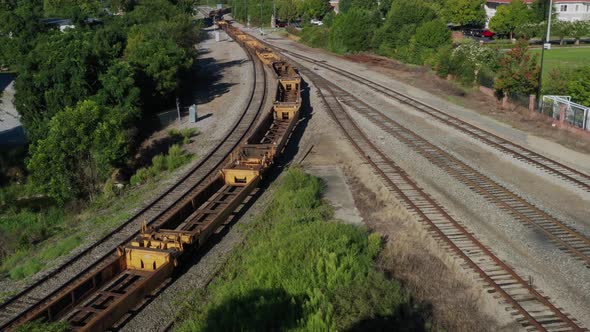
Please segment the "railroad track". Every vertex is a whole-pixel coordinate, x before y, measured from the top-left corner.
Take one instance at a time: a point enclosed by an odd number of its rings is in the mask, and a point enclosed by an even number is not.
[[[337,86],[333,86],[332,89],[343,103],[353,108],[385,132],[391,135],[464,184],[491,203],[509,214],[515,219],[530,227],[537,229],[560,249],[566,252],[574,258],[584,263],[586,267],[590,267],[590,239],[578,231],[573,227],[566,224],[490,178],[411,131],[389,117],[382,112],[370,106]]]
[[[590,267],[590,239],[579,232],[505,187],[423,138],[357,98],[337,87],[332,87],[333,91],[338,95],[339,100],[357,111],[385,132],[391,135],[464,184],[500,209],[508,213],[515,219],[529,226],[537,229],[559,248]]]
[[[271,46],[295,58],[310,62],[321,67],[329,70],[400,102],[408,105],[420,112],[426,114],[447,125],[461,132],[518,160],[533,166],[545,172],[555,176],[587,192],[590,192],[590,175],[586,174],[510,141],[449,114],[435,107],[421,101],[408,95],[361,76],[318,60],[273,45]]]
[[[462,259],[470,269],[478,275],[485,284],[485,289],[496,297],[501,297],[511,309],[512,316],[528,330],[549,331],[588,331],[579,325],[575,319],[564,313],[520,276],[509,266],[501,260],[483,244],[464,226],[452,216],[410,178],[408,174],[378,149],[356,124],[339,101],[343,96],[335,86],[304,66],[299,64],[300,72],[315,84],[329,113],[353,146],[385,183],[386,187],[396,195],[407,209],[426,225],[433,236],[446,248]]]
[[[177,182],[169,188],[130,219],[93,244],[34,282],[34,283],[0,305],[0,330],[4,330],[14,322],[29,313],[36,307],[40,306],[84,277],[92,274],[109,264],[116,255],[117,247],[124,244],[139,234],[138,230],[143,223],[156,227],[170,218],[178,206],[183,206],[214,176],[218,173],[222,166],[230,157],[231,152],[237,147],[252,129],[262,110],[266,100],[267,81],[266,72],[261,63],[255,59],[255,55],[247,51],[248,58],[253,64],[254,85],[250,93],[248,102],[240,116],[234,123],[222,141],[217,145],[196,165],[192,168]]]

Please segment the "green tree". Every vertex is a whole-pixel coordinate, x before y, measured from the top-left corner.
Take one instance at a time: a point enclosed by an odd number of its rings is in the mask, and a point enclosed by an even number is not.
[[[293,21],[294,19],[298,17],[300,13],[297,4],[297,0],[279,0],[276,4],[278,19],[289,22]]]
[[[525,24],[532,22],[532,13],[527,6],[522,0],[513,0],[510,4],[501,6],[497,9],[496,13],[489,23],[489,26],[492,31],[502,34],[508,34],[512,40],[514,32],[517,28]]]
[[[49,123],[49,130],[46,138],[40,140],[31,146],[31,156],[28,162],[28,168],[31,173],[31,179],[33,183],[57,201],[62,204],[71,199],[79,197],[85,197],[95,191],[98,178],[96,170],[96,162],[93,147],[95,138],[94,134],[99,126],[100,121],[101,109],[95,102],[85,101],[74,107],[68,107],[63,111],[54,116]]]
[[[185,49],[181,47],[172,39],[167,35],[166,30],[160,30],[161,24],[138,26],[131,29],[128,36],[128,42],[125,51],[125,58],[138,70],[139,74],[140,84],[146,87],[146,91],[149,95],[156,96],[165,96],[177,89],[179,84],[179,76],[182,71],[190,68],[192,61],[191,54]]]
[[[570,35],[575,38],[575,44],[579,46],[580,40],[583,37],[590,36],[590,22],[588,21],[575,21],[571,23],[570,28]]]
[[[422,64],[432,57],[439,48],[445,46],[449,46],[451,43],[451,33],[444,22],[440,20],[432,20],[434,21],[427,22],[420,26],[416,31],[411,43],[416,53],[416,56],[412,58],[414,63]]]
[[[458,24],[462,26],[467,25],[483,25],[486,19],[486,15],[484,7],[485,0],[447,0],[443,12],[443,17],[450,23]]]
[[[302,14],[307,17],[314,18],[318,19],[323,17],[330,9],[330,5],[328,0],[304,0],[302,8]]]
[[[338,53],[351,53],[364,51],[369,49],[370,45],[366,40],[371,40],[372,35],[376,27],[375,16],[372,12],[366,10],[354,8],[337,16],[334,22],[330,36],[330,49]]]
[[[42,3],[36,1],[16,0],[0,2],[0,65],[13,67],[12,69],[18,70],[19,60],[26,56],[36,45],[38,36],[46,31],[47,27],[40,22],[43,15],[43,10]]]
[[[343,0],[339,1],[339,6],[340,12],[345,13],[354,8],[355,9],[375,10],[378,9],[379,5],[379,1],[375,0]],[[391,1],[388,2],[391,4]]]
[[[429,4],[419,0],[397,0],[392,3],[391,8],[383,24],[375,33],[372,43],[374,48],[378,49],[380,53],[389,56],[396,56],[400,49],[408,48],[409,43],[416,32],[416,29],[424,23],[433,20],[438,16]]]
[[[567,87],[568,95],[570,95],[574,102],[590,107],[590,66],[585,67],[576,69],[571,80],[568,82]]]
[[[520,40],[500,61],[498,74],[494,86],[498,96],[514,94],[528,95],[536,93],[540,69],[537,63],[537,58],[528,52],[528,43],[524,40]]]
[[[533,22],[541,22],[546,21],[549,9],[550,0],[534,0],[530,7],[532,12],[531,15]],[[552,20],[555,20],[557,17],[557,10],[554,8],[552,12]]]

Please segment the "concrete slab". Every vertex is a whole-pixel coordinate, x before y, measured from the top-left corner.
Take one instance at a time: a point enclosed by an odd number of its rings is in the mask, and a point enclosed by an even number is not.
[[[341,168],[336,166],[309,166],[304,169],[309,173],[324,180],[327,186],[323,197],[330,202],[334,209],[334,217],[347,223],[357,225],[363,225],[363,220],[355,204],[350,187],[346,181],[346,178]]]

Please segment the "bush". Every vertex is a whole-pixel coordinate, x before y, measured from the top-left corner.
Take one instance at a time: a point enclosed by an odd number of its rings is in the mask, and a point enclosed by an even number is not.
[[[371,46],[369,42],[372,38],[374,32],[380,19],[370,11],[353,8],[347,12],[337,16],[333,25],[329,40],[329,49],[337,53],[354,53],[368,50]]]
[[[192,156],[184,152],[180,146],[175,144],[171,146],[166,155],[158,155],[152,158],[152,166],[145,168],[140,168],[130,179],[130,184],[135,185],[142,184],[166,171],[172,171],[187,163],[192,157]]]
[[[446,26],[446,24],[440,20],[434,20],[421,25],[416,31],[416,33],[412,39],[412,46],[416,53],[416,57],[412,57],[413,63],[423,64],[435,55],[436,50],[445,46],[450,45],[451,41],[451,32]]]
[[[276,191],[266,210],[254,223],[242,248],[235,250],[217,279],[212,282],[205,291],[195,291],[182,307],[182,323],[177,331],[280,331],[285,330],[316,331],[349,330],[368,320],[385,321],[408,330],[420,330],[425,328],[409,318],[416,310],[410,304],[409,298],[398,282],[387,279],[374,268],[374,260],[381,247],[381,238],[351,225],[330,221],[331,208],[321,201],[322,181],[293,168],[288,170],[281,185]]]
[[[300,30],[292,26],[287,26],[286,31],[290,34],[297,36],[300,36],[301,32]]]
[[[173,128],[168,131],[169,136],[179,141],[182,141],[183,144],[186,144],[190,143],[190,138],[192,137],[200,134],[200,132],[198,128],[189,128],[179,129]]]
[[[302,42],[310,47],[327,49],[329,44],[330,29],[322,26],[321,27],[315,26],[310,26],[303,29],[300,34]]]

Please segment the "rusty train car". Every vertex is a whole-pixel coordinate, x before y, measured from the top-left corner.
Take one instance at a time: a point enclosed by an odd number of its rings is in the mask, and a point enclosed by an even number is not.
[[[252,192],[264,175],[276,162],[298,121],[301,104],[300,86],[302,81],[299,73],[279,56],[252,37],[242,32],[226,22],[220,21],[219,26],[271,69],[277,81],[275,99],[271,109],[265,112],[249,138],[235,150],[216,178],[186,204],[169,215],[164,223],[158,228],[143,226],[136,237],[117,250],[117,258],[88,278],[78,281],[65,292],[19,323],[40,319],[51,321],[66,320],[75,331],[103,331],[118,323],[128,312],[142,303],[146,297],[156,292],[169,281],[178,265],[192,252],[199,249],[213,233],[219,232],[237,209]]]

